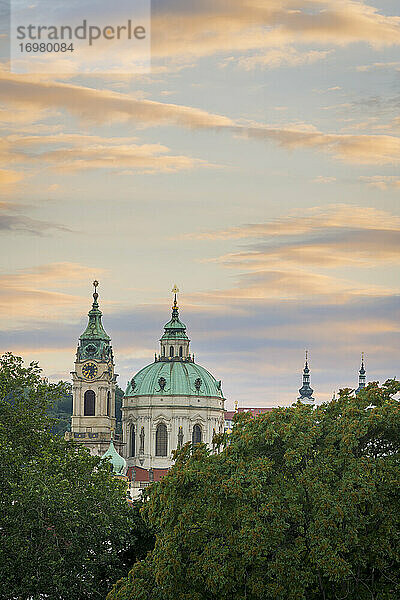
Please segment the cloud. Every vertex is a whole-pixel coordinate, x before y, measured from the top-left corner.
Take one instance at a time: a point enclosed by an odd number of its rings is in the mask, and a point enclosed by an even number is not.
[[[345,204],[334,204],[323,207],[319,206],[302,209],[295,209],[285,216],[262,223],[243,225],[223,230],[186,234],[185,237],[189,239],[203,239],[207,240],[222,239],[260,238],[274,236],[294,236],[326,230],[347,229],[353,230],[359,228],[366,230],[372,230],[377,228],[381,230],[398,230],[400,226],[400,217],[381,209]]]
[[[301,51],[292,47],[285,47],[281,48],[274,48],[269,50],[262,54],[258,54],[251,56],[241,57],[235,61],[238,65],[246,70],[251,70],[258,67],[278,68],[279,67],[290,67],[308,64],[312,64],[327,57],[331,52],[330,50],[322,51],[315,50]]]
[[[62,262],[43,265],[30,269],[21,269],[14,274],[0,274],[0,321],[3,329],[15,328],[28,322],[32,323],[36,319],[55,321],[61,318],[65,321],[76,313],[77,307],[87,306],[87,301],[78,295],[64,291],[86,281],[89,282],[105,270],[95,269],[76,263]]]
[[[206,161],[188,156],[170,154],[170,150],[167,146],[159,144],[137,144],[137,137],[130,137],[110,138],[86,134],[67,134],[61,133],[54,135],[10,135],[2,139],[1,148],[4,162],[13,163],[17,162],[34,168],[38,163],[42,169],[45,163],[62,172],[73,172],[90,169],[111,169],[121,171],[131,170],[147,173],[161,172],[168,173],[197,168],[216,168],[217,166]],[[36,150],[36,147],[44,147],[46,151]],[[35,151],[31,151],[32,146]]]
[[[170,173],[202,167],[217,167],[206,161],[181,155],[168,155],[169,148],[159,144],[150,144],[138,145],[132,143],[128,145],[122,143],[120,139],[118,144],[105,144],[89,145],[82,148],[68,148],[42,153],[38,156],[38,160],[48,162],[64,172],[91,169],[112,169],[121,171],[126,169],[149,173],[159,172]]]
[[[74,115],[91,122],[103,122],[132,120],[143,125],[176,125],[196,129],[219,127],[231,125],[232,121],[226,117],[209,113],[199,109],[173,104],[162,103],[145,99],[138,99],[129,95],[106,90],[101,90],[75,85],[29,79],[12,75],[3,71],[0,75],[0,99],[13,104],[22,104],[44,108],[62,108]]]
[[[323,133],[307,123],[303,126],[296,125],[270,126],[265,124],[236,122],[228,117],[211,113],[191,107],[133,98],[129,95],[66,84],[24,80],[8,74],[0,73],[0,98],[7,101],[62,108],[89,122],[94,120],[105,122],[130,119],[140,126],[173,125],[190,129],[201,129],[230,132],[240,137],[274,143],[289,150],[299,149],[322,150],[350,163],[369,164],[396,164],[400,162],[400,137],[388,135],[360,135]]]
[[[22,174],[15,171],[0,169],[0,185],[8,186],[16,183],[22,179],[23,175]]]
[[[393,62],[375,62],[369,65],[361,65],[356,67],[356,70],[360,72],[365,72],[378,69],[391,69],[400,70],[400,61],[397,61]]]
[[[368,186],[380,189],[385,190],[393,188],[397,189],[400,188],[400,177],[396,176],[374,175],[376,176],[360,176],[360,181],[366,182]]]
[[[347,267],[370,268],[377,265],[396,266],[400,265],[400,218],[385,211],[372,208],[343,205],[334,205],[326,208],[316,207],[293,212],[285,217],[260,224],[250,224],[219,231],[196,234],[187,237],[207,240],[214,239],[248,239],[248,243],[238,251],[234,251],[208,260],[224,267],[241,271],[233,288],[216,293],[216,297],[243,298],[306,299],[312,302],[317,298],[328,296],[332,302],[343,301],[357,295],[383,296],[398,293],[399,288],[395,281],[386,286],[358,281],[357,275],[349,279],[332,274],[332,269]]]
[[[35,219],[22,214],[17,214],[25,208],[21,205],[17,205],[7,202],[0,202],[0,231],[12,233],[26,233],[38,236],[42,236],[51,232],[51,231],[70,232],[70,229],[60,224]]]
[[[323,150],[346,162],[362,164],[396,164],[400,162],[400,137],[387,135],[367,135],[335,134],[323,133],[317,130],[313,131],[304,131],[296,127],[271,127],[260,125],[256,125],[252,127],[242,127],[241,134],[246,137],[261,140],[272,141],[287,149],[302,149]],[[240,134],[240,127],[236,130]]]
[[[330,176],[316,176],[312,181],[312,182],[317,183],[332,183],[336,181],[337,180],[336,177]]]
[[[360,41],[377,46],[399,45],[400,18],[393,16],[386,16],[378,12],[375,8],[364,3],[350,0],[310,0],[300,3],[294,0],[270,0],[266,2],[255,2],[251,0],[232,0],[229,4],[224,0],[215,0],[196,5],[190,4],[190,9],[181,2],[167,3],[158,1],[154,6],[152,24],[152,50],[154,58],[179,56],[197,57],[230,52],[242,53],[274,47],[284,47],[295,43],[308,44],[320,44],[338,46]]]

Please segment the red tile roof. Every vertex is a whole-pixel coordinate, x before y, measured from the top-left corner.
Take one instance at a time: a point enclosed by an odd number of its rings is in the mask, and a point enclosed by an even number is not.
[[[225,411],[224,416],[225,420],[232,420],[235,413],[235,411]]]
[[[238,408],[237,412],[241,413],[245,412],[249,412],[254,416],[265,413],[271,411],[275,407],[255,407],[251,408],[245,407],[241,407],[239,408]],[[235,411],[225,411],[225,420],[232,420],[235,413]]]
[[[238,412],[250,412],[253,416],[257,416],[259,414],[263,414],[273,410],[274,407],[256,407],[252,408],[243,407],[239,408],[238,407]]]
[[[149,470],[137,466],[133,466],[128,468],[127,473],[128,479],[132,481],[145,482],[150,482]],[[153,469],[154,481],[159,481],[168,473],[168,469],[159,469],[155,468],[157,469]]]
[[[169,469],[153,469],[154,475],[154,481],[159,481],[167,474]]]

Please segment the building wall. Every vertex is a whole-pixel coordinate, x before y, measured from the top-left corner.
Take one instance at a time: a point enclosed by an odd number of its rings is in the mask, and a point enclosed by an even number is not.
[[[146,469],[155,468],[168,468],[173,465],[172,453],[178,446],[178,439],[179,427],[182,427],[183,439],[183,444],[192,440],[193,427],[197,424],[202,428],[202,441],[212,448],[212,442],[213,434],[223,431],[224,423],[224,400],[216,397],[176,396],[153,396],[132,396],[124,398],[122,410],[123,416],[123,437],[125,444],[124,453],[128,466],[140,466]],[[168,438],[167,457],[156,456],[156,431],[159,423],[164,423],[167,428]],[[131,426],[135,426],[135,456],[130,456]],[[140,452],[140,435],[142,427],[144,428],[144,446],[143,453]]]

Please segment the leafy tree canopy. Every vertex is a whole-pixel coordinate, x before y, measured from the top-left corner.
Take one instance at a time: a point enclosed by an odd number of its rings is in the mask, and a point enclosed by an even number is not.
[[[299,404],[289,408],[280,408],[255,418],[243,413],[236,416],[236,423],[227,446],[218,454],[210,455],[204,446],[184,446],[168,476],[150,488],[144,512],[145,518],[157,531],[155,548],[145,559],[137,563],[126,578],[122,579],[108,596],[109,600],[390,600],[400,597],[400,529],[400,463],[400,405],[395,398],[400,389],[398,381],[388,381],[381,387],[374,383],[356,397],[351,390],[342,390],[339,398],[314,409]]]
[[[152,537],[142,523],[137,505],[129,506],[126,500],[125,484],[112,476],[110,464],[92,456],[84,449],[53,434],[54,423],[48,413],[53,403],[65,399],[68,389],[64,383],[50,384],[43,378],[41,370],[36,363],[24,366],[22,359],[7,353],[0,357],[0,598],[7,600],[76,600],[103,599],[113,583],[124,574],[136,559],[144,556],[152,544]]]

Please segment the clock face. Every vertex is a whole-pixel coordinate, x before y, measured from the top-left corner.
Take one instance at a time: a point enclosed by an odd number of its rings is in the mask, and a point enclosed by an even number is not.
[[[82,374],[86,379],[91,380],[95,378],[98,372],[98,370],[97,365],[93,362],[86,362],[82,368]]]

